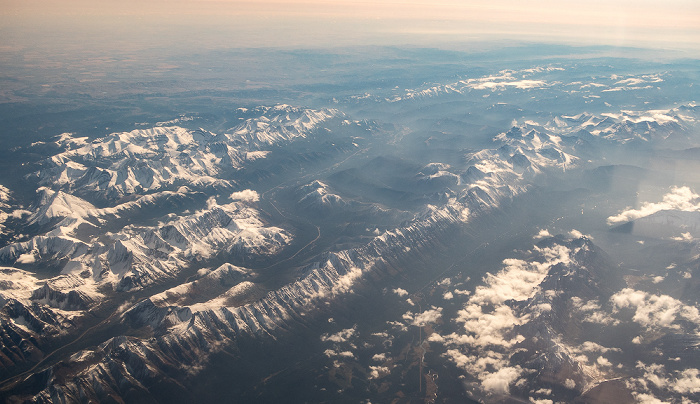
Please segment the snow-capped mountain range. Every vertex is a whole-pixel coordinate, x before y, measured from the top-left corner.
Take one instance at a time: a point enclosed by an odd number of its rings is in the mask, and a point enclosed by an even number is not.
[[[331,345],[318,357],[332,362],[332,372],[362,368],[368,382],[366,391],[387,392],[393,369],[405,376],[433,353],[476,401],[505,402],[512,397],[542,404],[565,400],[593,400],[603,389],[639,402],[653,394],[680,402],[700,394],[693,369],[662,369],[646,353],[636,366],[628,359],[637,352],[615,344],[616,340],[595,333],[614,326],[637,347],[665,352],[661,341],[673,332],[691,336],[689,341],[674,345],[695,353],[700,316],[693,303],[635,288],[641,281],[612,260],[592,238],[574,230],[567,234],[508,235],[518,240],[538,238],[536,245],[503,258],[500,269],[475,280],[454,268],[466,263],[441,257],[470,257],[501,237],[486,238],[471,252],[460,251],[462,239],[479,240],[472,232],[548,180],[608,163],[602,152],[642,144],[652,147],[694,146],[699,109],[692,102],[673,109],[556,115],[539,121],[517,117],[490,135],[490,146],[477,149],[455,148],[444,160],[426,152],[419,163],[405,165],[380,158],[385,150],[411,150],[410,137],[396,135],[388,147],[379,135],[381,126],[353,120],[339,109],[314,109],[280,105],[251,108],[238,124],[222,132],[160,125],[89,139],[62,133],[54,144],[62,150],[42,160],[27,178],[37,190],[29,207],[17,205],[9,188],[0,186],[0,227],[18,224],[26,233],[0,247],[0,357],[3,397],[14,401],[49,402],[191,400],[186,391],[222,354],[237,359],[246,347],[273,344],[299,329],[320,331],[320,341]],[[371,102],[397,105],[481,92],[531,92],[573,87],[589,95],[604,92],[635,91],[663,82],[664,75],[599,78],[590,82],[564,83],[540,75],[560,73],[564,68],[552,65],[427,86]],[[397,299],[384,314],[392,318],[368,329],[356,324],[332,334],[332,309],[366,290],[382,290],[383,299]],[[314,161],[314,149],[287,172],[250,172],[312,139],[336,149],[332,161]],[[643,218],[632,206],[612,218],[631,218],[653,227],[677,209],[691,215],[697,194],[675,187],[668,200],[675,203],[681,195],[692,195],[687,204],[667,204]],[[418,341],[400,353],[392,352],[414,327],[420,328]],[[393,164],[411,169],[394,182],[390,174],[371,171]],[[367,330],[385,341],[381,345],[348,341]],[[695,230],[673,222],[669,226],[686,230],[678,241],[692,244]],[[371,351],[372,366],[361,364],[352,349]],[[376,286],[403,280],[414,290]],[[679,279],[693,271],[668,266]],[[358,125],[365,137],[343,130]],[[364,103],[369,97],[355,97],[353,102]],[[407,310],[396,317],[396,306]]]

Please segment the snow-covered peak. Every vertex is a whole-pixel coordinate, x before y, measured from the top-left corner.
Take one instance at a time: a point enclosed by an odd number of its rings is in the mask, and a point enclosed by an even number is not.
[[[692,108],[693,103],[666,110],[621,110],[617,112],[608,112],[597,115],[586,113],[570,116],[565,115],[556,117],[543,127],[559,135],[574,136],[578,133],[588,133],[593,136],[621,143],[632,141],[652,142],[669,140],[681,141],[689,145],[695,144],[691,136],[684,134],[698,119],[698,112]]]
[[[320,181],[316,180],[311,183],[301,187],[299,190],[301,197],[299,201],[301,204],[310,207],[330,207],[345,206],[347,203],[340,195],[334,194],[326,184]]]
[[[286,105],[280,105],[264,110],[263,116],[247,119],[235,127],[228,130],[226,136],[231,144],[253,151],[273,145],[291,141],[297,138],[304,138],[313,131],[323,122],[335,117],[341,117],[345,116],[340,111],[333,109],[316,110],[293,107]]]
[[[128,195],[174,188],[183,185],[205,188],[213,186],[223,188],[232,187],[228,174],[239,169],[248,161],[267,157],[266,148],[306,137],[331,118],[344,116],[340,111],[329,109],[317,110],[280,105],[274,107],[259,107],[252,111],[257,116],[247,119],[225,134],[215,134],[202,129],[192,130],[177,126],[157,126],[150,128],[114,133],[88,143],[83,138],[79,142],[69,134],[62,135],[59,142],[66,150],[47,159],[42,170],[36,173],[42,185],[55,187],[103,202],[117,200]]]
[[[45,187],[40,187],[37,191],[39,198],[37,205],[33,209],[34,213],[29,218],[29,223],[35,223],[42,225],[58,218],[72,218],[77,219],[86,217],[95,210],[94,206],[85,200],[62,191],[55,191]]]

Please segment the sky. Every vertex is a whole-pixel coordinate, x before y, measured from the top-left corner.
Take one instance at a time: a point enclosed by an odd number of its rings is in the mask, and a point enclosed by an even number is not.
[[[694,0],[590,0],[584,1],[554,0],[437,0],[377,1],[317,0],[302,1],[276,0],[245,1],[231,0],[159,0],[143,1],[123,0],[0,0],[0,26],[6,40],[0,42],[0,48],[18,46],[27,41],[70,42],[97,40],[115,43],[120,39],[132,42],[132,46],[162,46],[168,43],[209,47],[320,47],[370,44],[419,45],[462,43],[491,40],[552,42],[579,45],[606,45],[698,50],[700,46],[700,1]]]

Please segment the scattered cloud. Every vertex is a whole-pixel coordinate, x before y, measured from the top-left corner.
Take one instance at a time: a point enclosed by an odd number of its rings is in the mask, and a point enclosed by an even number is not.
[[[405,289],[399,288],[395,289],[393,289],[393,292],[397,294],[398,296],[403,297],[408,295],[408,293]]]
[[[504,89],[507,87],[512,87],[520,89],[529,89],[534,88],[543,87],[547,85],[545,81],[539,80],[520,80],[516,81],[486,81],[480,82],[476,84],[471,85],[471,88],[479,90],[488,89],[494,90],[499,89]]]
[[[323,334],[321,337],[321,341],[326,342],[335,342],[337,343],[346,342],[352,337],[356,334],[356,325],[352,328],[345,329],[333,334]]]
[[[486,285],[477,287],[469,301],[475,304],[501,304],[509,300],[524,300],[532,296],[536,291],[538,286],[542,281],[548,272],[549,266],[545,265],[540,265],[536,262],[532,263],[516,259],[508,259],[503,262],[507,265],[504,269],[495,274],[489,274],[485,277],[484,281]]]
[[[599,356],[596,361],[596,363],[602,367],[612,367],[612,363],[606,358],[602,356]]]
[[[581,232],[575,229],[573,229],[566,235],[571,239],[577,239],[583,237],[593,240],[593,237],[589,235],[584,234]]]
[[[438,282],[438,285],[443,286],[447,286],[451,285],[452,280],[450,279],[452,278],[445,278]]]
[[[260,197],[258,193],[253,190],[247,189],[242,191],[234,192],[230,195],[230,199],[236,201],[251,202],[255,202],[259,201]]]
[[[639,209],[633,209],[629,208],[617,215],[608,217],[607,221],[609,225],[613,225],[627,222],[642,218],[664,210],[671,210],[693,212],[700,211],[700,196],[694,192],[687,186],[681,187],[673,187],[670,192],[664,195],[661,202],[644,202]]]
[[[491,373],[486,372],[479,376],[484,390],[491,393],[500,394],[509,394],[509,385],[513,383],[523,373],[523,369],[519,366],[513,367],[504,367],[495,372]]]
[[[608,348],[594,342],[590,341],[585,341],[580,347],[582,351],[587,352],[598,352],[602,353],[613,352],[618,352],[622,351],[618,348]]]
[[[35,255],[31,252],[20,255],[17,259],[15,263],[24,264],[31,264],[36,262],[36,260]]]
[[[380,362],[382,362],[386,360],[386,354],[384,353],[381,353],[373,355],[372,360]]]
[[[552,393],[552,389],[542,388],[532,392],[534,393],[532,394],[545,395],[551,395]]]
[[[354,358],[354,354],[350,351],[337,351],[333,349],[327,349],[324,351],[324,355],[330,358],[332,357],[353,358]]]
[[[679,376],[674,382],[672,386],[673,390],[681,394],[696,393],[700,393],[700,370],[693,368],[689,368],[691,369],[686,369],[680,372]]]
[[[408,330],[407,326],[403,323],[398,321],[388,321],[387,324],[392,326],[392,328],[396,329],[401,332],[404,332]]]
[[[437,333],[433,333],[426,339],[430,342],[432,342],[443,343],[445,340],[445,338],[441,335]]]
[[[689,321],[696,324],[700,324],[700,313],[696,307],[684,305],[682,302],[668,295],[653,295],[643,291],[636,290],[629,288],[625,288],[612,296],[611,300],[616,311],[623,309],[631,309],[635,311],[632,320],[650,329],[662,327],[675,328],[680,328],[674,322],[679,318]]]
[[[507,394],[511,385],[515,383],[525,371],[521,367],[511,365],[510,357],[516,352],[512,347],[524,341],[525,337],[514,332],[515,328],[531,320],[530,314],[521,315],[512,308],[511,301],[524,301],[531,298],[540,291],[539,286],[554,265],[572,263],[571,256],[577,252],[561,245],[554,245],[547,247],[535,247],[534,252],[540,259],[529,262],[517,259],[508,259],[503,261],[503,268],[495,274],[488,274],[483,279],[483,284],[477,287],[454,319],[458,324],[462,324],[462,331],[444,335],[432,334],[427,341],[445,345],[447,349],[444,355],[458,367],[477,378],[484,393]],[[544,301],[533,306],[532,310],[539,312],[552,310],[551,303]]]
[[[28,216],[32,214],[32,212],[27,210],[21,209],[16,209],[9,215],[11,216],[18,219],[24,216]]]
[[[415,314],[409,311],[403,315],[403,319],[411,325],[413,325],[421,327],[431,323],[434,323],[440,320],[442,316],[442,308],[438,307],[432,306],[432,308],[421,313]]]
[[[593,299],[585,301],[577,296],[571,298],[573,309],[585,314],[586,315],[583,319],[584,322],[607,325],[615,325],[619,324],[619,320],[615,319],[605,312],[601,310],[601,307],[597,299]]]
[[[541,229],[538,234],[534,236],[534,239],[540,239],[547,238],[552,236],[549,231],[545,229]]]
[[[689,231],[684,233],[681,233],[681,236],[674,237],[670,238],[675,241],[692,241],[694,238]]]
[[[369,366],[370,370],[369,379],[376,379],[388,375],[390,372],[389,368],[384,366]]]
[[[638,404],[669,404],[657,398],[652,394],[651,394],[637,393],[639,394],[634,394],[636,400]]]
[[[212,209],[217,206],[218,206],[218,204],[215,196],[212,196],[207,199],[207,209],[211,210]]]
[[[675,371],[667,371],[663,365],[659,364],[646,364],[640,361],[638,361],[636,367],[642,374],[638,377],[630,379],[627,384],[638,402],[647,403],[662,403],[662,401],[654,395],[660,393],[664,395],[673,397],[672,402],[694,402],[685,395],[695,395],[700,392],[700,370],[695,368],[691,368]]]

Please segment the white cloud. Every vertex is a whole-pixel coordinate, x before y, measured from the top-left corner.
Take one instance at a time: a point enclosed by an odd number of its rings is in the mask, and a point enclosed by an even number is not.
[[[589,235],[584,234],[581,232],[575,229],[573,229],[566,235],[570,238],[573,239],[577,239],[583,237],[593,240],[593,237]]]
[[[361,277],[362,273],[362,269],[355,267],[351,267],[346,273],[337,279],[331,290],[331,294],[341,294],[349,292],[357,279]]]
[[[347,342],[351,337],[355,335],[356,331],[356,325],[355,327],[342,330],[334,334],[323,334],[320,339],[324,342],[337,342],[335,343]]]
[[[523,369],[519,366],[514,367],[504,367],[493,373],[486,373],[479,375],[484,390],[488,392],[499,394],[509,394],[509,385],[513,383],[523,372]]]
[[[551,395],[552,393],[552,389],[542,388],[539,389],[533,392],[533,394],[544,395]]]
[[[444,293],[443,295],[443,299],[448,300],[450,300],[454,298],[453,293],[448,291],[449,292]]]
[[[689,231],[684,233],[681,233],[681,236],[675,237],[670,238],[675,241],[692,241],[694,238]]]
[[[645,381],[651,382],[655,387],[660,388],[666,388],[669,384],[665,370],[663,365],[656,364],[646,365],[642,362],[638,362],[636,367],[644,371],[644,376]]]
[[[235,192],[230,195],[230,199],[236,201],[253,202],[257,202],[260,198],[258,193],[253,190],[248,189],[236,192]]]
[[[388,375],[390,372],[388,367],[382,366],[369,366],[370,370],[370,373],[369,378],[371,379],[375,379]]]
[[[211,210],[212,209],[217,206],[218,206],[215,196],[212,196],[207,199],[207,209]]]
[[[517,81],[502,81],[498,82],[490,81],[486,81],[470,86],[474,89],[503,89],[507,87],[513,87],[521,89],[525,89],[536,88],[546,86],[546,82],[539,80],[521,80]]]
[[[682,394],[695,393],[700,393],[700,371],[694,368],[690,368],[682,371],[679,376],[672,385],[672,389],[677,392]]]
[[[567,379],[564,381],[564,385],[566,388],[573,389],[576,387],[576,384],[574,380],[571,379]]]
[[[33,253],[29,252],[21,255],[17,258],[16,263],[23,264],[28,264],[35,263],[36,259]]]
[[[616,310],[627,308],[634,310],[633,321],[649,328],[667,327],[672,328],[679,328],[674,322],[680,317],[696,324],[700,324],[700,313],[696,307],[684,305],[682,302],[668,295],[652,295],[646,292],[625,288],[611,297],[611,301],[614,305]]]
[[[609,325],[619,325],[620,321],[612,317],[608,314],[604,312],[600,311],[592,312],[592,313],[583,319],[584,322],[596,324]]]
[[[574,308],[580,311],[586,312],[600,309],[599,301],[595,299],[588,300],[584,302],[581,298],[577,296],[571,297],[572,304]]]
[[[397,329],[402,332],[403,332],[407,331],[408,327],[407,329],[406,325],[398,321],[388,321],[387,324],[391,325],[393,329],[394,328]]]
[[[602,356],[599,356],[596,361],[598,365],[599,365],[602,367],[611,367],[612,365],[612,363],[606,358]]]
[[[533,237],[535,238],[533,239],[541,239],[549,237],[551,237],[551,236],[550,232],[546,229],[541,229],[537,235]]]
[[[419,314],[408,312],[403,315],[404,320],[413,325],[421,327],[426,325],[432,323],[439,321],[442,316],[442,308],[438,307],[432,306],[432,308],[425,311]]]
[[[651,388],[654,388],[656,393],[661,393],[667,395],[679,394],[683,395],[700,393],[700,371],[695,368],[690,368],[678,371],[667,372],[664,366],[659,364],[648,364],[639,361],[636,366],[643,374],[639,377],[631,378],[627,384],[638,402],[645,403],[658,403],[663,402],[652,393]],[[672,399],[673,402],[689,403],[694,402],[686,397],[681,397]]]
[[[618,348],[608,348],[594,342],[590,341],[585,341],[580,347],[581,350],[585,352],[595,352],[606,353],[611,351],[616,352],[622,351]]]
[[[445,278],[439,282],[438,281],[438,285],[443,286],[447,286],[451,285],[451,278]]]
[[[523,319],[517,317],[511,308],[506,305],[500,305],[490,312],[484,312],[481,305],[470,304],[463,309],[459,311],[457,321],[462,322],[467,335],[452,336],[450,340],[457,343],[485,347],[491,345],[495,346],[510,347],[520,341],[516,338],[507,339],[505,334],[515,326],[523,323]]]
[[[484,281],[486,285],[477,287],[473,295],[469,301],[473,303],[483,304],[487,303],[496,304],[501,304],[508,300],[525,300],[531,297],[536,291],[538,286],[542,281],[546,275],[549,269],[549,265],[541,265],[537,262],[531,263],[522,260],[514,259],[508,259],[503,262],[507,266],[502,270],[495,274],[489,274],[485,277]]]
[[[386,360],[386,354],[384,353],[379,353],[381,354],[377,354],[373,355],[372,360],[381,362]]]
[[[395,289],[392,291],[397,294],[397,295],[401,297],[409,295],[408,294],[408,293],[405,289],[399,288]]]
[[[607,221],[609,225],[627,222],[651,215],[663,210],[672,210],[692,212],[700,211],[700,195],[696,194],[687,186],[681,187],[673,187],[670,192],[663,196],[662,201],[657,203],[649,202],[643,203],[639,209],[633,209],[629,208],[617,215],[608,217]]]
[[[461,368],[465,368],[472,363],[473,358],[466,355],[456,349],[448,349],[445,354],[457,367]]]
[[[634,394],[636,400],[638,404],[668,404],[670,403],[657,399],[653,394],[649,394],[639,393],[638,394]]]
[[[354,354],[350,351],[338,351],[331,349],[326,349],[323,354],[329,358],[333,357],[354,358]]]
[[[249,160],[255,160],[264,158],[268,157],[266,156],[272,152],[269,151],[254,151],[250,152],[246,152],[246,159]]]
[[[443,343],[445,340],[445,338],[439,334],[437,333],[433,333],[426,339],[430,342],[434,342]]]
[[[20,209],[15,209],[10,215],[14,218],[22,218],[20,217],[31,215],[32,213],[31,211]]]
[[[515,332],[516,327],[531,321],[534,313],[551,310],[551,300],[556,294],[543,293],[539,286],[553,266],[560,264],[573,264],[572,257],[579,251],[560,245],[547,247],[535,247],[532,253],[540,259],[529,261],[514,259],[504,260],[502,269],[496,273],[486,275],[483,279],[483,285],[477,286],[454,320],[463,326],[459,331],[445,335],[432,334],[427,340],[445,345],[446,349],[444,356],[459,368],[481,381],[481,388],[485,393],[506,394],[514,383],[526,384],[526,379],[519,378],[526,372],[510,360],[514,353],[521,351],[515,348],[526,339]],[[618,348],[608,348],[592,342],[586,342],[581,346],[565,348],[573,356],[580,356],[587,372],[596,370],[595,359],[606,352],[618,351]],[[614,323],[615,319],[603,319],[599,302],[573,297],[572,301],[573,309],[585,312],[589,317],[600,316],[596,321]],[[510,301],[526,301],[537,294],[539,303],[528,306],[524,314]],[[601,357],[597,366],[613,366],[606,358]],[[577,384],[571,379],[568,388],[575,389]]]
[[[578,311],[587,314],[583,320],[584,322],[607,325],[615,325],[619,324],[619,320],[614,319],[606,313],[600,310],[601,307],[597,299],[586,300],[585,302],[580,298],[574,295],[571,299],[573,308]]]

